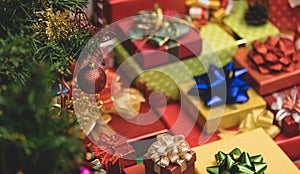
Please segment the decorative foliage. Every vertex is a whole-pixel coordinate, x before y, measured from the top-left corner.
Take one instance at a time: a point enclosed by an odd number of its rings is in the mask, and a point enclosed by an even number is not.
[[[30,85],[27,85],[22,88],[15,88],[15,85],[8,86],[10,90],[0,95],[0,108],[1,112],[0,119],[0,152],[1,156],[0,173],[16,173],[18,169],[26,173],[70,173],[71,169],[75,169],[75,159],[79,159],[83,152],[82,142],[73,135],[67,134],[67,130],[77,123],[65,113],[60,119],[57,115],[57,110],[53,109],[49,110],[52,93],[49,87],[50,86],[49,79],[50,74],[47,66],[38,64],[37,66],[31,66],[32,72],[30,75]]]

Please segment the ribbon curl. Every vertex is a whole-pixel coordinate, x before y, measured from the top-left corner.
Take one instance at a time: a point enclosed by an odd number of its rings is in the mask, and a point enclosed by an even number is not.
[[[194,77],[196,84],[188,93],[191,95],[196,95],[200,94],[201,98],[205,101],[206,106],[210,107],[215,106],[227,103],[225,104],[243,103],[247,102],[249,98],[247,94],[247,90],[251,87],[241,78],[247,73],[247,69],[242,69],[234,70],[232,61],[229,64],[225,65],[222,69],[218,69],[215,64],[211,64],[206,74]]]
[[[181,170],[182,172],[187,169],[187,165],[186,162],[190,160],[191,160],[192,156],[189,152],[191,150],[189,145],[186,141],[183,135],[178,135],[172,136],[168,134],[162,134],[157,136],[157,141],[152,144],[148,150],[148,153],[151,159],[158,165],[165,168],[171,163],[177,164],[181,166]]]
[[[241,152],[240,148],[235,148],[228,154],[223,153],[225,152],[219,151],[216,155],[215,153],[215,157],[217,165],[215,166],[211,166],[206,168],[207,172],[211,174],[221,174],[219,173],[230,174],[240,173],[249,174],[262,173],[266,170],[267,166],[267,164],[263,162],[263,158],[261,155],[251,156],[246,152]]]
[[[275,93],[271,95],[276,99],[276,102],[272,103],[271,108],[271,109],[275,110],[279,110],[278,111],[276,115],[276,119],[280,124],[285,117],[290,116],[299,124],[299,130],[300,128],[300,101],[299,97],[297,100],[298,91],[296,87],[291,90],[290,94],[286,95],[281,93]]]

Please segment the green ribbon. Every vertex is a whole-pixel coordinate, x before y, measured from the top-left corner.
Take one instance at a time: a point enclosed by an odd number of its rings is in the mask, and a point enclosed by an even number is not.
[[[225,152],[219,151],[216,155],[215,153],[215,157],[217,165],[215,166],[211,166],[206,168],[206,171],[211,174],[241,174],[239,173],[248,174],[263,174],[267,167],[267,164],[263,162],[263,158],[261,155],[251,156],[246,152],[241,152],[240,148],[235,148],[228,154],[223,153]]]

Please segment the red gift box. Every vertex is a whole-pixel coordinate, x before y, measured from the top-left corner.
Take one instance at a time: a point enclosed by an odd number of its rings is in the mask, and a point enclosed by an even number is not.
[[[233,57],[234,65],[238,68],[247,68],[248,72],[248,73],[245,78],[248,83],[261,95],[265,95],[284,89],[300,83],[300,61],[298,61],[295,65],[295,70],[292,72],[282,72],[274,74],[261,74],[256,68],[251,66],[250,61],[247,56],[247,52],[246,48],[239,48],[237,54]]]
[[[190,151],[190,153],[192,156],[191,160],[187,161],[186,164],[187,168],[182,172],[181,171],[181,166],[180,166],[176,164],[171,164],[165,168],[161,167],[160,166],[158,170],[160,171],[159,174],[194,174],[195,172],[194,167],[194,163],[196,160],[196,154],[194,151]],[[152,159],[149,158],[146,153],[145,157],[144,155],[144,160],[143,162],[145,166],[145,168],[146,174],[157,174],[158,172],[159,171],[155,171],[155,164]]]
[[[299,125],[292,117],[291,115],[286,117],[282,120],[281,127],[282,131],[287,137],[291,137],[300,134]],[[266,99],[268,109],[269,109],[276,115],[278,111],[276,111],[272,110],[271,106],[276,100],[272,95],[269,95],[264,97],[265,101]],[[286,94],[290,94],[291,89],[285,89],[285,90],[278,92],[281,93]],[[298,91],[300,91],[300,86],[297,87]]]
[[[104,167],[108,174],[121,173],[125,166],[130,166],[136,164],[136,156],[135,151],[132,146],[128,143],[126,142],[126,138],[122,137],[118,134],[109,136],[103,133],[100,133],[100,138],[95,144],[90,141],[89,139],[85,139],[85,142],[86,146],[95,156],[97,158],[101,161],[101,165]]]
[[[108,23],[112,23],[124,18],[129,17],[134,15],[138,12],[142,10],[152,10],[154,6],[155,3],[159,3],[160,7],[164,10],[174,10],[181,14],[185,14],[186,13],[185,0],[174,0],[170,1],[162,0],[154,0],[156,1],[151,0],[147,1],[141,0],[104,0],[104,15]]]
[[[296,8],[291,8],[290,4],[289,4],[288,0],[280,0],[272,1],[270,0],[269,3],[270,20],[278,29],[283,30],[290,30],[295,31],[298,25],[299,26],[300,24],[300,6],[294,7]]]
[[[274,139],[275,141],[279,146],[287,155],[291,160],[296,160],[300,158],[300,153],[299,149],[300,145],[300,135],[292,137],[288,137],[281,133],[276,137]]]
[[[186,34],[175,41],[171,41],[172,46],[168,45],[164,45],[157,48],[147,42],[147,43],[142,39],[138,40],[134,39],[128,39],[127,35],[130,29],[134,24],[133,18],[127,19],[129,20],[119,22],[116,26],[116,32],[118,37],[120,41],[125,41],[122,44],[130,54],[135,56],[134,58],[141,67],[145,69],[153,68],[154,67],[165,64],[175,61],[179,58],[180,59],[185,59],[200,54],[202,49],[202,42],[199,31],[196,30],[191,27]],[[171,55],[175,55],[175,59],[173,56]],[[138,54],[134,54],[138,52]]]
[[[151,109],[148,103],[142,103],[141,110],[140,108],[140,113],[148,113],[144,115],[139,115],[135,118],[130,120],[129,121],[117,115],[113,116],[111,121],[108,123],[109,127],[119,134],[129,139],[128,141],[131,142],[155,136],[159,134],[168,132],[168,129],[164,124],[156,115]]]

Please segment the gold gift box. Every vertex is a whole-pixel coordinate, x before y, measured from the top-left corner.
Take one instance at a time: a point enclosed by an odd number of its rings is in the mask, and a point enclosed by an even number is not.
[[[193,96],[188,94],[188,91],[195,85],[194,81],[189,83],[186,83],[179,86],[181,93],[181,101],[184,108],[188,113],[192,119],[196,119],[198,124],[202,127],[205,132],[210,134],[216,132],[220,128],[230,128],[238,125],[242,119],[244,119],[248,113],[249,113],[254,109],[266,109],[266,103],[263,98],[256,93],[252,88],[248,89],[247,93],[250,99],[245,103],[241,104],[231,104],[221,105],[209,108],[205,105],[204,101],[200,100],[199,97]]]
[[[192,149],[196,152],[196,156],[197,160],[195,164],[195,168],[196,174],[206,174],[206,167],[212,166],[216,165],[215,160],[215,154],[219,151],[223,151],[224,153],[228,153],[235,148],[240,148],[241,152],[242,151],[248,152],[250,156],[259,155],[263,155],[263,160],[267,165],[267,169],[265,170],[265,174],[281,174],[286,173],[293,174],[300,173],[298,169],[288,157],[271,138],[267,135],[263,129],[259,128],[227,139],[221,140],[204,145],[196,147]]]

